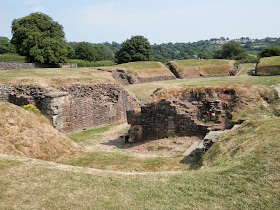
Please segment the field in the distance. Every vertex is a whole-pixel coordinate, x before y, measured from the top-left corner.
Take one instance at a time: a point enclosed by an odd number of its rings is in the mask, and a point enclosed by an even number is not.
[[[271,57],[263,58],[261,59],[259,64],[257,64],[257,66],[256,70],[258,75],[270,76],[271,75],[280,75],[280,56],[273,56],[275,57]]]

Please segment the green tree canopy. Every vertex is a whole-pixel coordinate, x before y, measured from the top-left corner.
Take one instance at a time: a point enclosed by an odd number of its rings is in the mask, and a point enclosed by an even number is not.
[[[73,49],[66,43],[65,39],[65,35],[63,29],[64,27],[47,15],[42,13],[32,13],[25,17],[18,19],[14,19],[12,23],[12,32],[13,36],[11,42],[15,45],[17,52],[21,55],[26,56],[27,61],[32,62],[50,63],[54,63],[65,62],[68,55],[73,53]]]
[[[199,59],[200,58],[207,59],[211,59],[214,57],[206,50],[204,50],[202,51],[198,54]]]
[[[246,50],[242,48],[241,44],[237,42],[230,42],[225,44],[224,44],[220,50],[216,51],[215,57],[219,59],[235,59],[236,56],[240,56],[240,54],[244,54],[241,56],[245,56],[243,55],[247,54]]]
[[[259,53],[259,57],[263,58],[264,57],[279,56],[280,56],[280,47],[278,46],[269,46],[265,48]]]
[[[98,45],[98,46],[101,50],[103,54],[104,58],[104,60],[112,60],[113,62],[114,58],[114,54],[113,52],[108,46],[101,44],[102,45]]]
[[[16,53],[16,50],[14,45],[10,43],[10,40],[6,37],[0,37],[0,54],[9,53]]]
[[[116,54],[115,57],[118,63],[124,63],[138,61],[147,61],[151,60],[152,56],[152,50],[151,46],[149,42],[145,37],[141,36],[134,36],[130,39],[129,39],[122,43],[121,48]]]
[[[77,43],[73,46],[75,50],[75,58],[83,60],[92,61],[98,61],[103,60],[104,57],[102,52],[100,48],[99,47],[94,45],[90,43],[84,42],[81,42]]]

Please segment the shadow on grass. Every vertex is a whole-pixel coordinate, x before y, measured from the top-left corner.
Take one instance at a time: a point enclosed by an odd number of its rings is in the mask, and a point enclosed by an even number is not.
[[[192,151],[189,155],[184,157],[180,162],[180,163],[190,165],[189,170],[196,170],[200,169],[201,165],[202,167],[201,159],[203,152],[204,151],[200,150],[198,152],[197,148],[196,150]]]

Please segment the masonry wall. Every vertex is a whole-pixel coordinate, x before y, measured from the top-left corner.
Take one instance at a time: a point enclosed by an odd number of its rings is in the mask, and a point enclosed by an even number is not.
[[[127,111],[127,120],[131,127],[129,131],[130,142],[139,142],[148,140],[152,140],[164,138],[172,136],[194,136],[203,137],[210,131],[223,130],[229,125],[229,121],[232,117],[231,113],[233,105],[233,101],[235,100],[235,91],[230,89],[225,89],[218,92],[209,90],[205,90],[205,92],[193,91],[186,92],[179,97],[174,97],[174,99],[162,99],[156,102],[147,104],[141,107],[141,112],[137,112],[133,110]]]
[[[0,93],[5,92],[6,96],[1,99],[20,106],[28,104],[34,104],[41,112],[41,113],[47,116],[56,128],[64,132],[72,132],[108,124],[126,119],[126,111],[140,106],[140,101],[132,96],[125,90],[116,85],[110,84],[98,84],[94,85],[75,85],[61,88],[59,91],[48,88],[25,86],[12,86],[8,88],[5,86],[0,86]]]
[[[9,95],[11,87],[11,85],[7,84],[0,84],[0,101],[4,102],[8,102],[9,100]]]

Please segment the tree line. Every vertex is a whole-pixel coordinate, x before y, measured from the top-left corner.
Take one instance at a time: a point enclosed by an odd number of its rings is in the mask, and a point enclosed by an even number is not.
[[[214,44],[209,40],[204,40],[192,43],[173,43],[157,44],[151,45],[146,37],[140,36],[134,36],[120,44],[115,42],[109,43],[108,42],[96,44],[85,42],[66,42],[63,26],[44,13],[33,13],[23,18],[13,20],[12,25],[12,39],[10,40],[6,37],[0,37],[0,54],[8,53],[21,55],[26,57],[26,62],[56,63],[65,62],[70,59],[77,59],[92,62],[104,60],[112,61],[116,63],[124,63],[136,61],[157,61],[165,63],[171,60],[178,60],[194,58],[213,59],[211,58],[222,59],[235,59],[242,63],[247,62],[257,62],[258,58],[249,54],[250,50],[258,53],[258,57],[264,57],[280,55],[280,37],[273,40],[269,38],[262,40],[262,43],[269,45],[275,44],[277,46],[266,46],[260,44],[261,40],[256,40],[254,43],[248,42],[242,45],[237,42],[228,42],[223,45]],[[255,45],[258,44],[259,49]]]

